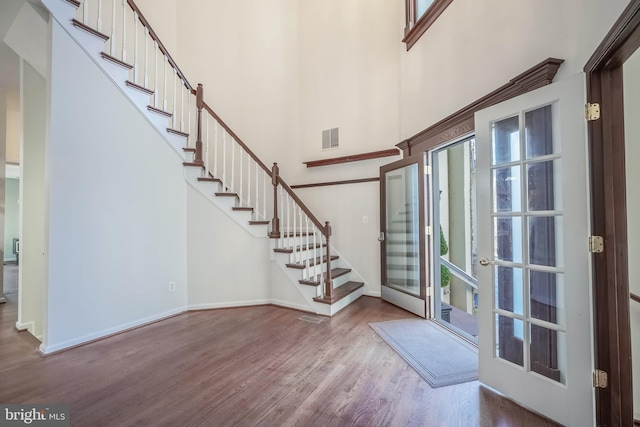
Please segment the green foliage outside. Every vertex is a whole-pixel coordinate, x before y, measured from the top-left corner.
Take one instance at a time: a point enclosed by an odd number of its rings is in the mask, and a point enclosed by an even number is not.
[[[451,278],[451,273],[448,267],[441,265],[441,280],[440,282],[442,288],[449,285]],[[442,226],[440,226],[440,255],[446,255],[449,250],[447,242],[443,232]]]

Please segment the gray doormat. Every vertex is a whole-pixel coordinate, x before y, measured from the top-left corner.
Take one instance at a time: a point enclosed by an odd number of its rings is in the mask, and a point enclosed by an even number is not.
[[[374,323],[369,324],[396,352],[434,388],[467,382],[478,379],[478,353],[476,347],[440,327],[432,321],[417,319],[400,320]]]

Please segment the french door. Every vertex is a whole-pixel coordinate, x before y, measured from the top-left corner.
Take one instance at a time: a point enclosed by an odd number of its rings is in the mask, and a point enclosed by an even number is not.
[[[592,385],[592,328],[589,256],[587,238],[589,233],[588,210],[588,185],[584,109],[584,79],[582,74],[550,85],[475,113],[477,152],[479,292],[479,331],[480,381],[520,403],[565,425],[585,426],[594,425],[594,395]]]
[[[380,234],[382,266],[381,276],[382,280],[381,295],[384,300],[422,317],[427,317],[426,269],[425,254],[427,239],[426,233],[428,229],[425,221],[426,153],[420,154],[380,167],[380,183],[381,215]]]

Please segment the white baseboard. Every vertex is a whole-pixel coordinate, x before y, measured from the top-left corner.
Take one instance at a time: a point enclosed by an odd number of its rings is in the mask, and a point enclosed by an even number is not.
[[[367,296],[381,298],[381,292],[379,291],[364,291],[363,294],[365,296]]]
[[[19,321],[17,321],[15,325],[16,329],[20,331],[31,330],[33,330],[34,324],[34,322],[25,322],[23,323]]]
[[[261,300],[255,300],[237,301],[216,303],[192,304],[187,307],[188,311],[208,310],[212,309],[229,308],[235,308],[252,306],[261,305],[266,305],[271,304],[271,300],[265,299]]]
[[[82,345],[118,334],[169,318],[187,311],[187,307],[181,307],[141,319],[109,328],[77,338],[58,343],[44,345],[44,343],[40,345],[39,350],[42,354],[46,355]]]

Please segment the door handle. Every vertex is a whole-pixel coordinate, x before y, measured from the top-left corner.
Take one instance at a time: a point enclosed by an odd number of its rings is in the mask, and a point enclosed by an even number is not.
[[[482,258],[478,261],[481,266],[487,266],[491,264],[493,264],[493,262],[486,258]]]
[[[385,234],[384,232],[380,232],[378,239],[379,242],[383,242],[385,239]]]

